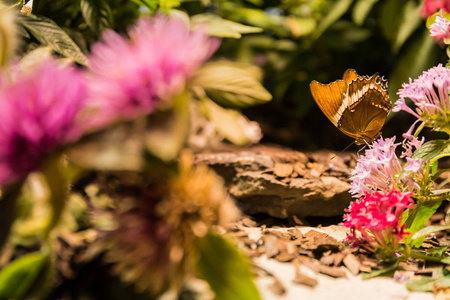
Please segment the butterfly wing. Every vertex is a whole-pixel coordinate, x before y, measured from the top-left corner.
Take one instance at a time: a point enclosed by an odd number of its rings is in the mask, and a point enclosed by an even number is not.
[[[359,77],[355,70],[353,69],[347,69],[344,74],[343,76],[343,80],[348,84],[352,83],[351,82]]]
[[[343,97],[347,89],[347,85],[345,81],[341,80],[338,80],[329,84],[322,84],[316,81],[311,81],[310,87],[313,97],[319,107],[328,119],[336,126],[338,126],[339,118],[337,118],[336,113],[341,106]]]
[[[363,139],[367,142],[372,142],[374,138],[381,130],[385,122],[391,106],[387,90],[387,81],[377,74],[370,77],[366,76],[357,78],[349,84],[348,93],[348,102],[351,103],[343,112],[339,122],[338,127],[341,131],[354,138],[361,143]]]

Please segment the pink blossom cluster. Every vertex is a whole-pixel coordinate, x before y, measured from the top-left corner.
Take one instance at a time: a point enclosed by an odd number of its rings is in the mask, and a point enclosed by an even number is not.
[[[365,196],[351,203],[344,216],[344,226],[351,229],[351,234],[346,238],[354,246],[362,246],[367,249],[374,250],[380,248],[395,251],[399,243],[407,233],[405,230],[405,224],[401,224],[402,215],[406,209],[410,209],[414,208],[414,202],[410,196],[412,193],[402,193],[396,190],[388,191],[369,193],[365,193]],[[360,232],[361,236],[359,238],[356,231]]]
[[[371,147],[365,151],[365,155],[360,157],[355,168],[351,173],[352,177],[350,179],[352,182],[350,192],[355,197],[359,197],[363,196],[367,193],[372,193],[377,191],[399,189],[403,191],[414,191],[418,189],[418,185],[415,179],[418,174],[410,174],[412,173],[421,173],[422,161],[419,159],[413,159],[410,157],[406,157],[408,165],[404,168],[395,152],[396,148],[401,143],[395,143],[395,137],[384,139],[381,138],[375,141]],[[407,152],[412,152],[412,147],[420,147],[420,141],[414,140],[406,143],[407,150],[404,154]]]
[[[448,42],[450,38],[450,21],[439,15],[436,15],[436,18],[434,23],[430,25],[430,33],[437,41],[443,40],[444,42]]]
[[[194,72],[219,46],[219,40],[211,38],[204,33],[190,30],[189,25],[182,21],[160,16],[151,19],[143,18],[128,32],[129,40],[112,31],[107,32],[100,43],[94,44],[89,59],[91,68],[85,73],[73,67],[63,67],[50,58],[26,72],[12,70],[13,76],[8,76],[8,71],[0,72],[0,153],[0,186],[19,180],[38,168],[46,156],[69,144],[77,141],[86,131],[99,130],[118,120],[129,120],[138,116],[152,113],[158,104],[168,100],[181,92]]]
[[[393,110],[395,112],[403,110],[413,115],[423,122],[427,124],[435,130],[442,131],[446,131],[450,130],[449,122],[450,104],[449,98],[450,84],[450,70],[441,64],[426,71],[413,81],[410,79],[408,84],[403,84],[402,89],[398,92],[399,98]],[[406,104],[406,98],[411,99],[415,106],[414,110]]]
[[[189,25],[181,20],[171,19],[164,17],[158,17],[151,19],[140,19],[135,27],[128,32],[129,39],[122,36],[111,30],[107,31],[103,37],[103,41],[93,46],[90,58],[90,68],[88,76],[92,81],[90,85],[90,104],[93,110],[100,112],[95,118],[93,126],[102,126],[118,119],[130,120],[139,115],[147,114],[154,111],[159,101],[166,101],[182,91],[187,80],[200,65],[213,54],[219,45],[219,40],[211,38],[203,32],[190,30]]]

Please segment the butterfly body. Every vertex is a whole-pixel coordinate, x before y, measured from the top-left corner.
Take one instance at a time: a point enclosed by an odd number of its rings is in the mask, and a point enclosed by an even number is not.
[[[387,80],[377,74],[370,76],[359,76],[354,69],[349,69],[345,72],[342,80],[337,80],[329,84],[322,84],[316,81],[312,81],[310,86],[313,97],[321,110],[334,125],[345,134],[355,139],[356,144],[362,144],[371,143],[377,137],[385,122],[391,106],[387,90]]]

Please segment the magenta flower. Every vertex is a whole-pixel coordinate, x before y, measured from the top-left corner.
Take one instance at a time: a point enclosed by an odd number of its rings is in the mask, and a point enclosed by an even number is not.
[[[444,42],[448,42],[450,38],[450,21],[439,15],[436,15],[436,19],[434,23],[430,25],[430,32],[431,36],[435,37],[436,40],[443,40]]]
[[[408,191],[412,192],[418,189],[419,187],[416,181],[420,174],[414,174],[412,170],[408,172],[403,172],[403,167],[395,152],[396,148],[401,143],[395,143],[395,137],[384,140],[381,138],[373,142],[372,147],[366,150],[364,155],[359,158],[356,167],[352,172],[350,193],[355,197],[359,197],[363,196],[367,193],[372,193],[377,191],[386,190],[390,191],[396,189],[403,191]],[[414,166],[417,167],[417,161],[414,161]]]
[[[59,147],[78,139],[82,133],[77,123],[77,116],[84,103],[86,96],[85,81],[79,72],[71,67],[62,68],[51,60],[47,60],[29,72],[22,72],[18,71],[15,75],[16,81],[8,84],[4,77],[0,85],[0,132],[0,185],[6,184],[22,178],[39,166],[45,156],[54,151]]]
[[[425,0],[422,8],[421,13],[423,17],[428,17],[432,15],[441,9],[450,12],[450,1],[448,0]]]
[[[365,193],[365,197],[362,197],[351,203],[344,216],[344,226],[351,229],[351,234],[347,238],[348,241],[352,242],[352,246],[361,246],[370,251],[374,251],[377,249],[381,249],[390,256],[394,254],[399,243],[407,233],[405,230],[405,224],[401,224],[402,215],[405,210],[414,208],[413,201],[409,193],[402,193],[396,190],[389,191],[377,192],[373,194]],[[362,236],[358,237],[356,231],[360,232]]]
[[[437,131],[444,131],[450,134],[450,103],[449,99],[450,81],[450,70],[440,64],[432,68],[425,72],[412,82],[411,78],[408,84],[403,84],[402,89],[397,93],[400,97],[393,109],[396,112],[403,110],[413,115],[430,127]],[[406,105],[406,98],[411,99],[416,106],[415,111]]]
[[[139,115],[148,114],[154,111],[158,102],[170,100],[174,96],[182,92],[187,81],[201,64],[212,55],[219,45],[219,40],[211,38],[201,31],[191,31],[186,23],[180,20],[171,19],[161,16],[150,19],[143,18],[128,32],[129,40],[112,31],[107,31],[103,37],[103,42],[93,45],[90,60],[90,92],[92,109],[100,111],[92,126],[102,126],[119,119],[124,120],[130,120]]]

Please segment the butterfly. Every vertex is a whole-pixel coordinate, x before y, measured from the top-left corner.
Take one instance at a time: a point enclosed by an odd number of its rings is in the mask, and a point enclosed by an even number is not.
[[[347,135],[355,139],[355,144],[360,145],[372,143],[379,135],[389,113],[391,106],[387,89],[387,80],[382,77],[377,73],[372,76],[359,76],[354,69],[349,69],[345,71],[342,80],[337,80],[329,84],[323,84],[316,81],[311,81],[310,88],[313,96],[319,107],[328,119],[340,130]]]

